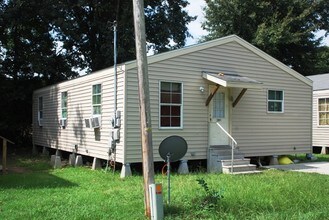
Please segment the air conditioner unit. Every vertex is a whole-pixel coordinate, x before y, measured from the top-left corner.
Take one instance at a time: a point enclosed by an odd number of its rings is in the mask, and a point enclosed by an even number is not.
[[[91,120],[91,127],[94,128],[99,128],[101,125],[101,117],[99,116],[95,116],[97,117],[93,117],[89,120]]]
[[[65,128],[67,125],[67,119],[66,118],[62,118],[62,120],[61,118],[59,122],[61,127]]]
[[[85,120],[85,124],[86,128],[91,128],[91,118],[86,118]]]

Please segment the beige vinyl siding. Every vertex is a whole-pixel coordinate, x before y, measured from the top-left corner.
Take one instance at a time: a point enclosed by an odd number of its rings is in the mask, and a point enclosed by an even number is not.
[[[329,146],[329,125],[319,126],[318,105],[318,99],[321,98],[329,98],[329,90],[321,90],[317,91],[314,91],[313,94],[313,146]]]
[[[149,58],[149,77],[154,157],[154,161],[162,161],[158,153],[158,148],[162,140],[171,135],[179,135],[186,139],[188,146],[188,151],[184,159],[207,159],[208,139],[208,125],[209,117],[208,108],[205,103],[209,93],[208,89],[210,82],[202,78],[202,71],[232,73],[246,76],[264,83],[264,89],[259,90],[249,89],[232,112],[232,121],[231,128],[233,136],[237,140],[241,151],[248,156],[275,155],[303,152],[310,152],[311,147],[311,111],[312,89],[307,80],[301,76],[235,36],[224,39],[158,55]],[[107,159],[111,126],[110,121],[113,114],[113,69],[107,69],[79,78],[35,91],[33,99],[34,103],[33,120],[34,144],[71,151],[78,144],[79,153],[100,158]],[[119,66],[118,77],[118,109],[122,111],[121,116],[121,125],[120,142],[117,146],[117,161],[123,163],[142,162],[137,73],[135,62],[128,62],[123,66]],[[159,81],[183,83],[183,118],[182,129],[159,129]],[[95,140],[95,135],[93,129],[85,128],[84,119],[92,115],[91,90],[93,84],[102,83],[102,124],[100,141]],[[267,89],[284,90],[284,113],[267,113]],[[61,114],[60,101],[60,94],[64,91],[68,91],[68,124],[65,130],[60,128],[58,122]],[[43,127],[39,128],[37,121],[38,96],[43,96],[44,108]],[[230,88],[231,102],[236,98],[241,89]],[[205,88],[204,94],[199,91],[200,85]]]
[[[78,144],[78,154],[86,155],[103,159],[108,159],[109,143],[111,124],[111,118],[114,112],[113,107],[114,100],[113,93],[113,69],[106,69],[79,78],[43,88],[34,92],[33,101],[33,141],[35,145],[44,146],[71,152],[74,150],[74,146]],[[84,119],[92,116],[92,85],[102,84],[102,101],[101,128],[98,136],[94,131],[94,129],[86,128]],[[59,120],[61,117],[61,92],[68,91],[68,115],[66,128],[64,129],[59,126]],[[123,88],[124,82],[124,76],[123,71],[118,71],[118,97],[117,108],[123,112],[124,100],[123,102],[124,92]],[[37,121],[37,108],[39,96],[43,96],[44,108],[43,126],[39,127]],[[118,162],[123,162],[124,131],[122,126],[121,133],[121,140],[117,147],[117,153],[116,158]]]
[[[188,67],[180,66],[172,63],[172,59],[161,62],[152,64],[148,66],[149,75],[151,111],[152,123],[153,145],[154,161],[163,161],[158,153],[158,148],[162,140],[171,135],[178,135],[183,137],[188,143],[188,150],[185,159],[205,159],[207,151],[208,132],[207,113],[208,109],[205,105],[206,93],[202,94],[199,90],[200,86],[205,84],[201,76],[201,68],[196,69]],[[127,92],[127,107],[126,143],[127,161],[132,162],[141,162],[141,148],[139,115],[138,98],[137,69],[131,69],[127,74],[127,87],[130,88]],[[175,82],[182,83],[183,87],[183,129],[170,128],[170,129],[159,128],[159,81],[170,82]]]
[[[204,106],[208,95],[208,88],[209,82],[201,77],[201,71],[208,71],[238,74],[249,77],[264,83],[265,88],[261,90],[249,89],[239,103],[232,111],[232,130],[233,136],[238,142],[240,149],[246,156],[277,155],[299,152],[310,152],[311,140],[311,86],[301,81],[237,43],[233,42],[185,54],[151,63],[149,67],[150,94],[153,134],[153,148],[155,161],[163,160],[158,156],[158,147],[162,140],[171,135],[179,135],[185,138],[188,144],[188,151],[184,159],[206,159],[208,144],[208,107]],[[183,83],[183,129],[159,129],[159,81],[179,82]],[[127,107],[127,121],[126,140],[127,162],[141,162],[140,130],[139,123],[137,77],[136,69],[132,69],[127,72]],[[273,89],[284,90],[284,113],[275,114],[267,113],[267,89]],[[241,89],[232,88],[231,92],[233,101],[237,96]],[[206,89],[203,94],[199,90],[200,85]]]
[[[307,153],[311,152],[311,128],[311,118],[312,106],[311,108],[312,97],[311,93],[312,87],[304,83],[273,65],[268,62],[264,62],[262,58],[237,45],[231,44],[226,53],[233,57],[237,57],[234,60],[239,62],[230,64],[236,73],[252,78],[263,83],[264,87],[262,90],[248,89],[244,96],[232,112],[232,133],[239,145],[239,150],[247,156],[255,156],[280,155],[298,153]],[[284,90],[284,113],[267,113],[267,90]],[[234,88],[232,90],[233,100],[237,97],[241,89]],[[228,72],[231,67],[227,67]]]

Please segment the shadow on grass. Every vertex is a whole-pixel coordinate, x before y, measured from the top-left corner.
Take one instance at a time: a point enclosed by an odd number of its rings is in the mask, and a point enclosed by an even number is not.
[[[0,189],[11,189],[20,188],[29,189],[50,188],[62,188],[77,187],[78,185],[76,184],[48,173],[49,172],[33,172],[35,173],[16,174],[0,175]]]
[[[178,216],[182,216],[186,210],[183,208],[179,206],[165,204],[164,208],[164,212],[166,216],[173,216],[171,217]]]

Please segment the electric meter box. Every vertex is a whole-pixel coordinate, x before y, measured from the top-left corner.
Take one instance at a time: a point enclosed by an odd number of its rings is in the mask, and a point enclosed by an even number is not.
[[[154,220],[163,220],[164,216],[163,201],[162,188],[162,184],[151,184],[150,186],[149,184],[149,189],[151,214],[151,219]]]

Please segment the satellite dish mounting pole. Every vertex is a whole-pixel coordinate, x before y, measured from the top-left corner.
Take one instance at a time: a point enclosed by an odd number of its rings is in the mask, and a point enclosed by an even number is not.
[[[170,162],[175,162],[183,158],[187,151],[187,143],[184,138],[174,135],[164,139],[160,144],[159,149],[159,153],[162,159],[166,162],[167,162],[167,170],[168,190],[168,200],[167,202],[169,205],[170,201]]]
[[[167,178],[168,184],[167,182],[168,186],[168,198],[167,203],[170,204],[170,158],[171,154],[170,151],[167,155]]]

